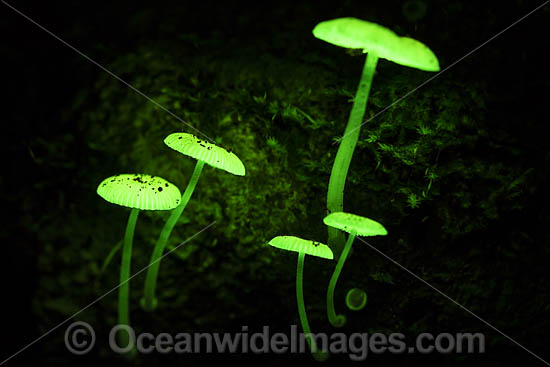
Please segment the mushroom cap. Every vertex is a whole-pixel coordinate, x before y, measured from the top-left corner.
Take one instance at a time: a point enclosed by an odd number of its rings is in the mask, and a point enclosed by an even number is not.
[[[375,221],[368,218],[349,213],[341,212],[335,212],[326,216],[323,220],[326,225],[339,229],[346,232],[351,233],[357,236],[366,236],[387,235],[387,232],[383,225]]]
[[[143,174],[119,174],[104,179],[99,185],[97,189],[98,195],[111,203],[131,208],[136,208],[142,210],[169,210],[178,206],[181,199],[181,194],[179,189],[175,185],[160,177]]]
[[[274,247],[279,248],[285,250],[294,251],[300,253],[302,252],[310,255],[328,259],[333,259],[333,254],[330,248],[326,245],[319,242],[309,240],[305,240],[298,237],[292,236],[278,236],[270,240],[268,244]]]
[[[437,58],[434,54],[427,46],[420,42],[407,37],[400,37],[389,29],[378,24],[351,17],[344,18],[338,18],[318,23],[313,30],[313,35],[317,38],[332,44],[342,47],[348,48],[363,49],[363,52],[374,52],[380,57],[394,62],[398,64],[415,68],[426,71],[440,71],[439,63]]]
[[[233,153],[221,147],[203,140],[189,133],[173,133],[165,138],[164,143],[169,147],[183,154],[204,162],[209,165],[236,175],[245,176],[245,167],[239,158]]]

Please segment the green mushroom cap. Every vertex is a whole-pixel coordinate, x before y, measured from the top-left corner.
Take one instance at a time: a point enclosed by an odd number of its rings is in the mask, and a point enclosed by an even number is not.
[[[325,217],[323,220],[326,225],[339,229],[348,233],[351,233],[357,236],[368,236],[387,235],[387,232],[383,225],[371,219],[353,214],[344,212],[334,212]]]
[[[270,240],[268,244],[274,247],[285,250],[297,252],[328,259],[333,259],[333,254],[330,248],[326,245],[319,242],[309,240],[305,240],[298,237],[292,236],[278,236]]]
[[[97,194],[109,202],[117,205],[144,210],[169,210],[178,206],[181,199],[181,194],[179,189],[175,185],[160,177],[143,174],[119,174],[104,179],[99,185],[97,189]]]
[[[245,176],[245,168],[241,160],[235,154],[224,148],[208,142],[188,133],[172,133],[163,141],[167,146],[183,154],[204,162],[209,165],[226,171],[235,175],[241,176]]]
[[[398,64],[415,68],[426,71],[439,71],[440,68],[438,60],[434,53],[424,44],[411,38],[399,36],[389,29],[378,24],[351,17],[344,17],[321,22],[314,27],[313,31],[313,35],[317,38],[337,46],[356,49],[361,49],[365,52],[374,52],[380,57],[394,62]]]

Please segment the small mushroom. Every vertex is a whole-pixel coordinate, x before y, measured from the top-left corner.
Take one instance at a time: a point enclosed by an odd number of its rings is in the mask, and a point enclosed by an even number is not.
[[[364,308],[367,302],[367,294],[364,290],[357,288],[352,288],[347,292],[345,300],[346,305],[350,310],[354,311],[358,311]]]
[[[184,210],[194,191],[201,174],[204,165],[206,164],[239,176],[245,176],[245,168],[242,162],[234,153],[230,152],[223,148],[203,140],[191,134],[185,133],[173,133],[165,138],[164,143],[169,147],[185,155],[193,158],[197,160],[193,173],[183,194],[180,203],[171,214],[162,230],[160,235],[155,245],[151,258],[146,277],[145,288],[145,295],[141,302],[142,308],[147,311],[151,311],[155,309],[157,305],[157,301],[155,295],[155,290],[161,258],[171,233],[174,227]]]
[[[327,312],[330,323],[336,327],[342,327],[346,321],[345,315],[336,315],[334,304],[334,292],[337,281],[343,267],[348,254],[351,249],[354,240],[356,236],[369,236],[386,235],[387,231],[381,224],[368,218],[349,213],[341,212],[328,214],[323,220],[326,225],[346,232],[349,234],[343,250],[339,258],[335,269],[331,277],[327,293]]]
[[[328,352],[324,350],[318,350],[315,339],[311,337],[311,332],[306,312],[303,294],[303,271],[305,254],[333,260],[333,254],[330,248],[326,245],[316,241],[306,240],[293,236],[278,236],[269,241],[268,245],[281,249],[291,251],[298,252],[298,259],[296,277],[296,291],[298,308],[301,325],[311,350],[314,358],[319,361],[325,361],[329,356]]]
[[[337,151],[329,180],[327,196],[327,207],[328,213],[341,212],[343,208],[344,189],[347,175],[359,134],[366,108],[374,74],[379,58],[383,58],[401,65],[407,66],[426,71],[440,71],[439,63],[436,57],[430,49],[419,41],[406,37],[400,37],[389,29],[377,24],[355,18],[347,17],[320,22],[313,30],[313,35],[317,38],[337,46],[355,49],[362,49],[367,55],[346,128]],[[343,234],[339,231],[329,227],[328,232],[328,244],[334,250],[339,252],[343,244]]]
[[[169,210],[178,206],[182,195],[176,186],[160,177],[143,174],[119,174],[107,178],[100,183],[97,188],[97,194],[107,201],[111,203],[126,207],[131,208],[127,224],[123,243],[118,300],[118,324],[129,325],[129,278],[130,274],[132,245],[135,227],[140,210]],[[129,335],[123,332],[118,334],[120,339],[120,345],[124,346],[128,345]],[[151,185],[154,190],[148,190]]]

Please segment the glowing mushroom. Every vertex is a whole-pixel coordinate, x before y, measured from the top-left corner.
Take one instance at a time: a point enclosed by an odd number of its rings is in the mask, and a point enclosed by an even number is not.
[[[166,246],[171,233],[174,227],[181,215],[194,191],[201,174],[204,165],[206,164],[239,176],[245,176],[245,167],[239,158],[233,153],[226,149],[203,140],[191,134],[185,133],[172,133],[163,141],[166,145],[182,154],[193,158],[197,160],[195,167],[189,182],[181,198],[181,202],[171,214],[168,220],[163,228],[154,248],[151,258],[147,273],[145,285],[145,295],[141,302],[142,308],[150,312],[156,308],[157,302],[155,295],[155,291],[161,257]]]
[[[379,58],[383,58],[401,65],[407,66],[426,71],[440,71],[439,63],[433,52],[426,46],[420,42],[407,37],[400,37],[389,29],[377,24],[355,18],[348,17],[324,21],[316,25],[312,34],[317,38],[337,46],[354,49],[362,49],[367,55],[346,128],[338,149],[333,165],[329,181],[327,196],[327,207],[328,213],[339,212],[343,211],[343,202],[344,190],[347,174],[358,139],[376,66]],[[328,232],[329,236],[328,243],[334,250],[340,251],[343,244],[343,236],[341,232],[329,227]]]
[[[346,321],[345,315],[336,315],[334,304],[334,292],[337,281],[354,240],[356,236],[369,236],[386,235],[387,231],[381,224],[373,220],[353,214],[342,212],[328,214],[323,220],[326,225],[349,233],[348,238],[329,283],[327,294],[327,310],[329,321],[334,327],[340,327],[344,325]]]
[[[102,181],[97,188],[97,194],[109,202],[118,205],[131,208],[126,228],[123,245],[118,298],[118,324],[129,325],[129,279],[131,264],[132,245],[135,227],[140,210],[170,210],[180,205],[181,193],[176,186],[160,177],[143,174],[118,174]],[[122,331],[120,338],[120,346],[128,346],[128,335]]]
[[[270,240],[268,244],[277,248],[290,251],[298,252],[298,259],[296,277],[296,291],[299,315],[302,328],[307,340],[313,355],[315,359],[320,361],[328,359],[329,353],[323,350],[319,351],[315,342],[311,335],[311,331],[307,317],[304,301],[303,292],[303,271],[305,254],[333,260],[333,254],[330,248],[326,245],[315,241],[307,240],[292,236],[278,236]]]
[[[367,295],[365,291],[361,289],[357,288],[351,288],[347,293],[345,299],[346,306],[353,311],[358,311],[364,308],[367,302]]]

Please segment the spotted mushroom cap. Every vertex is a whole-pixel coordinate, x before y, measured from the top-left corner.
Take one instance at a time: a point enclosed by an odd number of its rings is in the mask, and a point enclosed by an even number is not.
[[[323,220],[326,225],[339,229],[346,232],[351,233],[357,236],[368,236],[387,235],[387,232],[383,225],[375,221],[368,218],[349,213],[341,212],[335,212],[326,216]]]
[[[278,236],[270,240],[268,244],[274,247],[279,248],[285,250],[294,251],[299,253],[302,252],[310,255],[328,259],[333,259],[333,254],[330,248],[326,245],[319,242],[314,241],[310,240],[306,240],[293,236]]]
[[[415,68],[426,71],[440,71],[439,63],[437,58],[431,50],[424,44],[411,38],[399,36],[389,29],[378,24],[351,17],[344,17],[321,22],[316,25],[313,30],[313,35],[317,38],[337,46],[355,49],[363,49],[363,52],[374,52],[380,57],[398,64]]]
[[[245,167],[239,158],[233,153],[224,148],[208,142],[188,133],[171,133],[164,141],[167,146],[183,154],[204,162],[209,165],[236,175],[245,176]]]
[[[143,174],[119,174],[107,178],[100,183],[97,189],[97,193],[108,202],[126,207],[144,210],[169,210],[174,208],[179,205],[181,198],[180,190],[175,185],[160,177]]]

